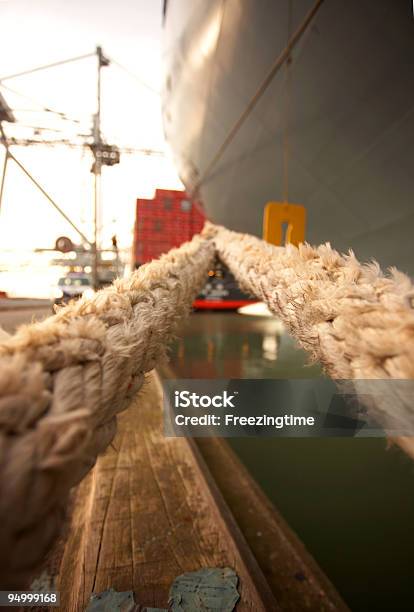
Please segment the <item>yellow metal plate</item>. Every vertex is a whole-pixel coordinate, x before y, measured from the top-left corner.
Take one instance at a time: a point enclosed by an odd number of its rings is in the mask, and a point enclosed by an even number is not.
[[[306,210],[303,205],[277,202],[268,202],[265,207],[264,211],[263,228],[263,238],[268,242],[275,245],[281,245],[289,243],[297,245],[305,241]]]

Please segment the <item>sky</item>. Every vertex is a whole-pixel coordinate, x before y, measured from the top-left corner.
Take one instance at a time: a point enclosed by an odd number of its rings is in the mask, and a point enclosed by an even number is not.
[[[2,80],[7,76],[39,66],[93,52],[98,44],[102,46],[104,54],[126,68],[131,74],[113,64],[102,69],[102,133],[107,142],[123,147],[152,149],[166,152],[165,156],[121,155],[121,165],[103,168],[102,186],[101,233],[103,246],[115,232],[121,247],[130,247],[136,197],[150,197],[156,187],[182,188],[163,137],[159,92],[162,78],[162,0],[21,0],[0,0],[0,22],[3,30],[0,39],[0,90],[16,116],[17,124],[4,124],[8,135],[23,138],[33,138],[35,127],[45,127],[59,131],[41,131],[44,138],[64,138],[79,143],[83,142],[82,134],[91,132],[93,114],[96,110],[96,61],[95,57],[36,72],[26,76]],[[2,208],[0,212],[0,270],[10,269],[6,283],[10,292],[10,279],[23,274],[24,262],[33,258],[32,251],[37,248],[51,248],[59,235],[66,235],[76,241],[76,234],[41,195],[13,162],[9,162]],[[13,152],[79,227],[92,239],[93,199],[93,176],[90,171],[92,161],[90,151],[80,148],[34,146],[13,148]],[[45,107],[65,113],[65,120],[55,114],[42,112]],[[3,165],[4,153],[0,150],[0,169]],[[0,285],[5,282],[0,272]],[[19,263],[20,271],[14,268]]]

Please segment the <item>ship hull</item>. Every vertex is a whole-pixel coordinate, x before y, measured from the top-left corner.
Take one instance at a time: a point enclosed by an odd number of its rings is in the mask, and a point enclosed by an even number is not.
[[[408,273],[414,273],[413,231],[414,225],[412,151],[414,136],[414,23],[409,2],[331,0],[323,4],[308,30],[294,51],[289,69],[283,66],[214,167],[206,174],[209,164],[230,130],[260,85],[274,60],[286,45],[289,33],[298,27],[311,5],[309,1],[242,0],[169,0],[165,11],[163,114],[165,133],[173,152],[179,173],[187,189],[192,190],[201,180],[200,193],[210,219],[236,230],[261,235],[264,205],[269,201],[287,201],[304,205],[307,211],[306,239],[312,243],[330,242],[342,252],[352,248],[361,260],[377,259],[383,266],[396,265]]]

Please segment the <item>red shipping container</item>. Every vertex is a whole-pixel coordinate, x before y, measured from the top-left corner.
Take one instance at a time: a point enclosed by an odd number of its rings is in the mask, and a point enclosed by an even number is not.
[[[200,232],[205,222],[205,217],[199,202],[193,202],[185,191],[157,189],[152,200],[141,198],[137,200],[133,250],[134,264],[139,265],[151,260],[191,239],[194,234]]]

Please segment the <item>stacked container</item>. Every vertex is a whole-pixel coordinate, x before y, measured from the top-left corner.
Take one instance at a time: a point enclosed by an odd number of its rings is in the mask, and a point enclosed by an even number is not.
[[[190,199],[186,191],[156,189],[154,199],[137,199],[134,234],[133,255],[135,267],[159,257],[162,254],[168,252],[171,248],[180,246],[184,242],[190,240],[193,235],[200,232],[205,222],[205,216],[201,204]]]

